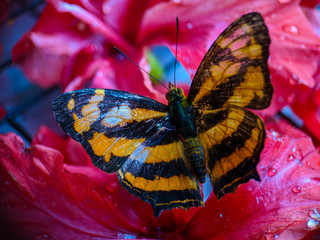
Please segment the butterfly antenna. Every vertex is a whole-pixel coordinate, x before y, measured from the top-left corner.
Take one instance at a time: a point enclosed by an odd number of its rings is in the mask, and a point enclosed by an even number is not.
[[[116,47],[113,48],[120,53],[120,54],[131,62],[135,65],[141,70],[147,74],[155,80],[157,81],[168,90],[170,89],[161,82],[161,81],[151,74],[141,67],[130,58],[119,49]]]
[[[178,41],[179,23],[179,20],[177,16],[176,18],[176,39],[175,54],[174,70],[174,85],[176,88],[176,73],[177,57]]]

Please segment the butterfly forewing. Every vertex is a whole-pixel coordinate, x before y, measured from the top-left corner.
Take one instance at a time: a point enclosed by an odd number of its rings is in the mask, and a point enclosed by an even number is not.
[[[231,24],[217,39],[206,54],[193,80],[188,97],[189,104],[193,107],[198,130],[198,136],[205,150],[205,160],[209,176],[213,185],[214,192],[218,198],[229,192],[233,192],[239,184],[247,182],[252,178],[259,181],[259,176],[256,169],[264,144],[265,134],[264,124],[260,118],[244,108],[259,109],[266,108],[270,103],[273,91],[271,83],[267,64],[270,40],[267,29],[259,13],[251,13],[242,16]]]
[[[167,106],[148,98],[122,91],[99,89],[84,89],[63,94],[54,100],[52,105],[56,119],[63,129],[73,138],[81,143],[86,150],[96,166],[109,173],[116,171],[121,184],[131,193],[152,205],[155,215],[158,216],[162,210],[176,207],[187,208],[202,205],[202,200],[197,181],[188,165],[183,161],[182,146],[175,127],[170,122],[167,110]]]
[[[209,109],[216,109],[232,105],[254,109],[263,109],[269,105],[273,91],[270,81],[269,72],[267,64],[270,40],[267,29],[260,14],[258,13],[251,13],[242,16],[231,24],[218,38],[211,47],[203,59],[199,67],[192,83],[188,97],[188,101],[194,108]]]

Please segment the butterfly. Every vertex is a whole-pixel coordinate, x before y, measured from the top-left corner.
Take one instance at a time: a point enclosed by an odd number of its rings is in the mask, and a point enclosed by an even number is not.
[[[188,96],[184,95],[183,90],[171,84],[166,95],[168,106],[146,97],[123,91],[104,89],[86,89],[67,92],[57,97],[52,103],[55,118],[62,128],[73,138],[81,143],[96,166],[108,173],[116,172],[122,187],[152,206],[155,216],[159,216],[162,211],[177,208],[187,209],[196,206],[203,206],[203,199],[200,192],[200,184],[205,182],[207,173],[211,181],[217,199],[233,191],[241,184],[247,182],[251,179],[261,180],[256,169],[265,140],[265,130],[263,121],[256,115],[247,109],[263,109],[269,106],[273,92],[267,63],[270,41],[267,28],[260,13],[249,13],[236,20],[217,38],[204,57],[193,79]]]

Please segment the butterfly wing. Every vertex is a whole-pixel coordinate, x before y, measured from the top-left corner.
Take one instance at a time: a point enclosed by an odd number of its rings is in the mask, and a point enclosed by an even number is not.
[[[252,178],[258,180],[260,179],[256,169],[264,143],[265,135],[264,124],[260,118],[244,108],[259,109],[266,108],[270,103],[273,91],[270,80],[267,62],[268,58],[270,40],[267,29],[259,13],[251,13],[242,16],[228,27],[213,44],[205,56],[194,78],[188,97],[188,101],[193,107],[198,130],[198,136],[205,150],[205,158],[207,169],[213,185],[214,192],[218,198],[229,192],[233,192],[239,184],[247,182]]]
[[[217,109],[231,105],[254,109],[262,109],[269,106],[273,92],[273,88],[271,84],[267,62],[269,54],[269,49],[270,39],[268,34],[268,30],[260,14],[258,13],[249,13],[241,17],[230,25],[218,38],[212,45],[203,59],[199,67],[192,83],[188,97],[188,102],[196,108],[207,109]]]
[[[184,162],[179,138],[175,128],[170,124],[167,106],[148,98],[127,92],[101,89],[85,89],[66,93],[53,100],[52,106],[56,119],[62,128],[73,138],[81,143],[97,167],[109,173],[116,172],[122,186],[134,195],[151,204],[157,217],[162,210],[176,207],[185,208],[202,205],[202,201],[198,184],[189,167]]]
[[[130,155],[129,160],[125,162],[117,173],[123,187],[127,189],[130,193],[139,197],[150,204],[153,208],[155,216],[158,216],[162,210],[176,208],[180,208],[187,209],[194,206],[202,206],[203,202],[200,193],[198,182],[189,166],[185,161],[183,157],[183,148],[182,143],[175,130],[171,129],[171,124],[168,117],[160,127],[157,127],[158,131],[143,142],[143,144],[139,147]]]
[[[235,190],[239,184],[248,182],[251,178],[260,181],[256,168],[259,161],[259,157],[264,145],[265,135],[264,125],[261,119],[251,112],[243,108],[235,107],[229,107],[216,110],[210,110],[203,114],[201,121],[198,122],[198,134],[200,141],[204,147],[206,156],[208,173],[212,183],[215,195],[219,198],[226,194]]]

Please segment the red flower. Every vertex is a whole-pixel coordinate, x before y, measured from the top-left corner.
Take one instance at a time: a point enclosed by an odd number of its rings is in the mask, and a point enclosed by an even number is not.
[[[234,194],[228,194],[218,201],[212,193],[203,208],[193,208],[186,211],[179,209],[164,212],[156,220],[150,205],[131,195],[121,187],[115,175],[106,173],[93,166],[91,160],[80,145],[69,138],[62,138],[43,126],[28,149],[21,139],[12,133],[0,137],[0,208],[1,230],[6,233],[5,237],[13,239],[92,239],[145,237],[149,238],[196,239],[293,239],[319,237],[320,207],[320,151],[314,147],[309,136],[281,121],[275,121],[273,115],[281,110],[283,106],[289,106],[304,120],[305,128],[311,136],[320,139],[319,56],[319,36],[314,32],[318,25],[314,12],[304,0],[302,9],[297,0],[247,1],[228,0],[223,2],[210,0],[158,1],[135,1],[131,0],[111,1],[50,0],[34,28],[22,38],[13,50],[14,61],[18,63],[32,82],[44,87],[60,84],[65,91],[81,88],[85,85],[92,87],[113,88],[130,91],[164,101],[165,88],[152,85],[148,77],[143,75],[140,70],[114,50],[112,46],[117,46],[136,62],[146,66],[145,50],[154,45],[167,45],[172,52],[175,48],[175,16],[179,17],[180,21],[178,58],[192,77],[207,49],[222,31],[235,19],[244,13],[252,11],[261,12],[269,29],[272,41],[269,62],[275,93],[271,107],[263,111],[268,128],[265,146],[258,169],[262,182],[251,181],[240,186]]]
[[[2,228],[11,239],[31,239],[45,237],[49,239],[76,239],[142,237],[148,238],[233,239],[267,239],[277,236],[281,239],[297,239],[303,237],[310,231],[319,227],[320,197],[320,155],[314,148],[309,137],[284,123],[285,122],[267,124],[275,130],[268,130],[266,145],[257,169],[261,177],[261,182],[251,181],[240,186],[234,194],[229,194],[219,200],[213,195],[207,200],[204,208],[193,208],[186,211],[179,209],[163,212],[158,219],[154,217],[151,206],[130,194],[120,186],[115,174],[108,174],[95,167],[88,161],[79,162],[78,158],[88,159],[81,146],[71,140],[59,137],[46,128],[42,128],[34,141],[35,144],[27,149],[21,139],[12,133],[0,137],[0,154],[1,212]],[[39,144],[40,143],[64,150],[64,156],[56,149]]]

